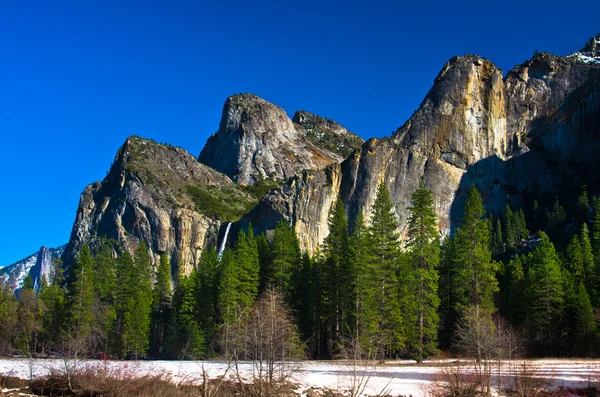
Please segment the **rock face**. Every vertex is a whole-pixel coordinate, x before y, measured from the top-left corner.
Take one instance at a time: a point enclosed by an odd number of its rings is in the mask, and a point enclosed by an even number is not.
[[[136,137],[130,137],[119,150],[108,175],[103,181],[91,184],[82,193],[70,240],[65,251],[65,263],[71,263],[83,244],[96,245],[100,237],[117,240],[124,248],[133,252],[141,240],[146,241],[155,264],[160,254],[168,254],[175,271],[180,271],[187,275],[197,264],[203,249],[209,244],[216,244],[220,226],[224,220],[220,213],[206,204],[226,198],[242,212],[256,200],[227,177],[200,163],[183,149],[163,145]]]
[[[280,180],[289,178],[306,169],[321,169],[332,163],[340,162],[344,159],[343,154],[362,143],[362,139],[351,133],[336,123],[326,121],[306,112],[299,112],[292,122],[284,110],[254,95],[248,94],[230,96],[224,105],[222,117],[218,131],[209,138],[197,160],[227,175],[240,185],[254,185],[263,179]],[[304,127],[310,125],[309,129]]]
[[[64,250],[64,245],[57,248],[53,248],[41,247],[39,251],[11,265],[0,268],[0,280],[4,279],[8,280],[10,287],[13,292],[21,288],[27,275],[31,275],[35,289],[39,288],[41,282],[44,277],[48,282],[50,279],[50,274],[52,267],[53,260],[60,258]]]
[[[236,95],[227,99],[218,132],[211,136],[197,161],[184,150],[130,137],[119,152],[105,181],[88,186],[82,195],[71,239],[64,255],[71,261],[84,242],[95,243],[100,235],[115,239],[131,251],[141,239],[148,241],[154,258],[164,252],[186,274],[197,264],[201,251],[209,244],[216,244],[224,222],[238,221],[234,228],[246,228],[250,222],[257,232],[270,232],[282,219],[297,231],[303,250],[315,251],[327,235],[329,215],[338,197],[344,202],[351,222],[361,212],[368,221],[379,183],[385,183],[390,193],[403,235],[411,196],[421,182],[432,191],[441,233],[449,233],[459,224],[467,192],[472,183],[478,186],[488,211],[502,212],[508,199],[517,206],[530,191],[554,193],[559,188],[577,188],[583,184],[598,184],[595,177],[600,171],[600,77],[599,36],[591,40],[585,48],[568,58],[541,53],[510,71],[506,76],[490,61],[474,55],[453,58],[445,64],[419,108],[391,137],[364,142],[337,123],[303,111],[296,112],[292,121],[282,109],[253,95]],[[265,194],[265,179],[269,188],[276,181],[278,187]]]
[[[552,192],[566,183],[573,184],[574,168],[564,166],[576,162],[589,166],[597,163],[600,153],[600,65],[571,57],[558,57],[543,53],[515,68],[503,79],[501,71],[489,61],[476,56],[455,57],[446,63],[418,110],[391,138],[378,140],[371,139],[347,158],[340,166],[304,174],[287,182],[283,187],[271,192],[247,218],[262,229],[270,229],[280,218],[289,222],[298,233],[303,249],[312,250],[320,245],[328,233],[327,222],[333,204],[339,195],[345,204],[351,222],[360,211],[368,220],[379,183],[385,183],[395,205],[395,212],[404,235],[411,195],[422,181],[432,191],[441,233],[448,233],[459,224],[466,195],[470,186],[475,183],[480,190],[488,211],[501,212],[505,207],[507,194],[513,203],[522,201],[522,193],[529,189]]]

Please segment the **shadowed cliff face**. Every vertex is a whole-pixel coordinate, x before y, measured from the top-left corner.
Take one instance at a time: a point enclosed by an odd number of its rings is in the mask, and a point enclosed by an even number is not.
[[[261,179],[282,180],[287,179],[304,170],[313,169],[321,169],[330,164],[343,161],[342,154],[349,146],[353,148],[361,144],[362,140],[336,123],[327,124],[326,120],[305,112],[299,113],[295,119],[296,123],[289,119],[284,110],[254,95],[248,94],[240,94],[228,98],[224,106],[219,130],[209,138],[197,160],[227,175],[240,185],[256,185]],[[340,141],[342,145],[340,149],[331,146],[330,141]],[[310,132],[304,127],[310,123]],[[327,137],[332,136],[332,140]]]

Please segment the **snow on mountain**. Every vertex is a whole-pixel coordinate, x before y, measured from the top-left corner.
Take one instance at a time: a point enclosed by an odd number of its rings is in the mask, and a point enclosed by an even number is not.
[[[41,247],[39,251],[26,257],[25,258],[10,265],[0,268],[0,280],[9,282],[10,287],[13,292],[22,287],[24,281],[27,275],[31,274],[36,289],[37,289],[44,275],[49,279],[52,262],[55,258],[58,258],[62,255],[65,245],[55,248]]]

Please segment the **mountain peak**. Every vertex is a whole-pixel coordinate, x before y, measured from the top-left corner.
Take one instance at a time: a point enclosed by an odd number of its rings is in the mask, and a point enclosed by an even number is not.
[[[279,180],[286,179],[306,169],[321,169],[334,162],[341,162],[343,158],[339,151],[331,148],[308,136],[305,128],[299,123],[294,123],[283,109],[253,94],[239,94],[228,97],[225,102],[218,131],[209,138],[198,158],[199,161],[228,176],[240,185],[255,185],[262,180]],[[338,123],[340,135],[343,128]],[[311,114],[310,120],[315,119]]]
[[[600,33],[594,37],[590,38],[584,47],[579,51],[567,57],[570,59],[583,63],[591,64],[592,63],[596,64],[600,64]]]

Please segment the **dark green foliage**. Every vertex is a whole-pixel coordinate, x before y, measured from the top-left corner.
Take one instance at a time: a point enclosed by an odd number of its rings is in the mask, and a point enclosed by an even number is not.
[[[93,273],[94,265],[90,250],[88,246],[84,245],[75,263],[71,268],[70,281],[68,292],[68,297],[69,325],[78,333],[86,335],[91,334],[94,321],[93,316],[94,296]]]
[[[172,298],[171,287],[171,266],[166,255],[164,253],[160,258],[160,262],[156,274],[154,288],[152,293],[151,332],[151,356],[165,358],[164,346],[166,341],[166,336],[167,328],[171,321],[171,302]]]
[[[352,273],[350,266],[350,251],[347,219],[343,202],[339,198],[331,214],[329,222],[329,234],[325,241],[325,248],[326,258],[323,269],[326,289],[324,298],[327,306],[327,321],[330,341],[333,346],[337,346],[340,342],[341,332],[348,332],[353,333],[350,327],[354,326],[349,313],[352,303],[350,284]]]
[[[20,289],[25,290],[33,291],[34,289],[34,283],[31,274],[27,274],[23,282],[22,288]]]
[[[172,359],[197,359],[203,356],[205,352],[205,340],[200,326],[198,322],[197,310],[198,304],[196,290],[198,274],[194,273],[191,277],[180,277],[173,298],[174,324],[169,330],[169,336],[168,343]]]
[[[151,266],[146,244],[141,242],[135,252],[135,260],[126,250],[118,261],[116,271],[119,282],[116,297],[116,310],[117,318],[116,330],[121,344],[118,350],[121,354],[132,353],[136,355],[145,355],[149,347],[150,316],[152,300],[152,278]]]
[[[498,283],[496,279],[496,265],[491,259],[491,253],[489,249],[489,230],[483,217],[485,212],[481,198],[477,188],[473,185],[468,193],[462,223],[456,234],[455,248],[458,295],[455,308],[460,312],[468,306],[482,307],[488,309],[494,309],[493,295],[498,289]]]
[[[13,347],[13,340],[17,333],[18,327],[18,315],[17,317],[18,303],[16,297],[11,293],[9,282],[0,279],[0,317],[3,321],[0,321],[0,355],[7,355],[12,353]]]
[[[526,276],[527,284],[526,294],[527,298],[527,324],[533,338],[540,347],[547,349],[547,352],[555,351],[558,344],[559,328],[560,320],[563,313],[563,282],[560,261],[553,245],[548,236],[543,232],[539,232],[541,240],[535,249],[527,258],[528,271]]]
[[[399,282],[399,275],[402,271],[401,254],[399,236],[397,232],[398,226],[393,212],[393,208],[388,191],[383,183],[378,188],[376,199],[372,209],[371,224],[368,230],[371,258],[375,263],[375,267],[377,286],[375,294],[375,300],[378,306],[378,314],[379,326],[374,338],[381,344],[384,351],[391,352],[404,347],[406,338],[406,330],[401,307],[402,298],[406,295],[405,286]]]
[[[211,246],[203,251],[197,271],[198,275],[197,280],[197,291],[196,291],[198,306],[197,310],[199,325],[203,333],[208,349],[208,343],[212,341],[217,322],[217,283],[218,267],[219,261],[217,252],[215,246]],[[210,353],[208,350],[206,354]]]
[[[296,293],[292,281],[300,274],[301,258],[301,254],[299,246],[299,242],[295,232],[285,222],[280,222],[275,229],[269,252],[269,259],[266,265],[269,266],[264,270],[265,286],[268,288],[273,287],[283,296],[286,303],[291,307],[295,307],[294,302],[294,294]]]
[[[551,212],[547,216],[547,221],[548,231],[554,236],[558,235],[566,220],[566,214],[564,209],[557,197],[556,199]]]
[[[407,330],[409,337],[409,344],[416,352],[417,362],[421,362],[426,357],[437,352],[438,310],[439,303],[438,290],[439,275],[437,269],[440,259],[439,236],[437,229],[437,217],[431,192],[422,185],[412,195],[408,221],[408,234],[406,244],[409,265],[406,276],[409,282],[406,305],[408,321]]]
[[[583,284],[579,283],[577,290],[577,297],[575,309],[574,328],[575,341],[574,345],[577,349],[576,354],[586,356],[593,356],[595,348],[597,336],[596,322],[593,308],[588,294]]]

